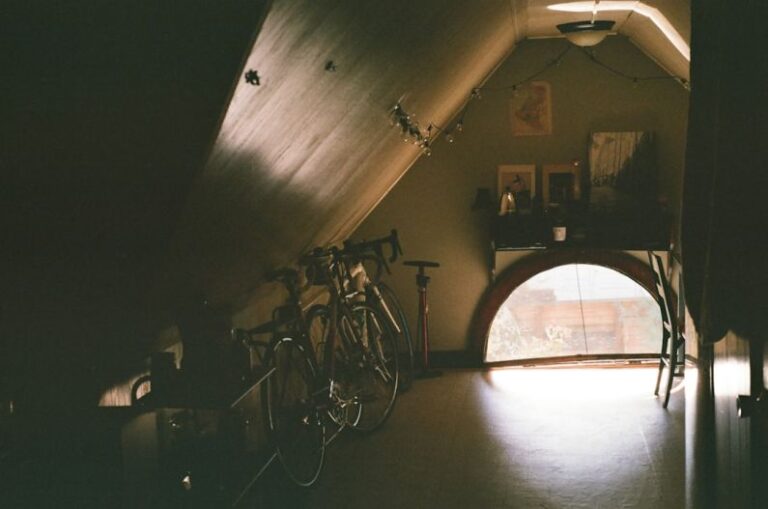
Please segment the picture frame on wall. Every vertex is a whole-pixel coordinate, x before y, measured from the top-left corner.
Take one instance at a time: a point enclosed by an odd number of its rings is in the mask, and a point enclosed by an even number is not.
[[[531,211],[533,200],[536,196],[536,164],[511,164],[498,166],[497,177],[497,200],[503,194],[508,186],[514,195],[517,209],[522,212]]]
[[[590,137],[589,160],[590,207],[596,210],[608,211],[621,209],[639,201],[655,200],[657,189],[657,169],[654,133],[645,131],[627,131],[623,132],[593,132]]]
[[[513,136],[529,136],[552,135],[552,108],[550,83],[543,81],[533,81],[520,86],[510,101],[510,110],[511,130]]]
[[[553,203],[562,204],[567,203],[581,199],[581,166],[571,163],[565,164],[551,164],[543,165],[542,170],[542,194],[544,206],[547,207]]]

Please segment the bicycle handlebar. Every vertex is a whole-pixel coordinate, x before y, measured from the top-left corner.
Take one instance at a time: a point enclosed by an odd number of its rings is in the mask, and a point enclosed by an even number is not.
[[[376,279],[380,278],[382,267],[390,274],[388,262],[395,262],[403,253],[397,230],[393,228],[388,236],[375,239],[356,242],[349,240],[344,241],[342,250],[335,246],[324,248],[318,247],[300,258],[299,264],[306,267],[306,273],[308,277],[308,285],[320,283],[325,285],[327,278],[327,274],[323,274],[328,266],[335,260],[348,257],[354,260],[360,261],[373,258],[378,264]],[[384,251],[384,246],[389,246],[390,256],[385,258]],[[375,256],[365,256],[370,252]]]
[[[403,252],[399,240],[397,229],[392,229],[390,235],[381,238],[368,241],[353,242],[349,240],[344,242],[344,251],[348,254],[359,254],[368,251],[372,251],[384,261],[383,245],[389,244],[391,254],[388,259],[390,263],[395,262]]]

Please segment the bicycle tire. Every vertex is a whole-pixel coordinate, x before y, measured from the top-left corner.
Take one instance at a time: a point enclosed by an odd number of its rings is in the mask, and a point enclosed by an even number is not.
[[[399,392],[405,392],[410,388],[413,382],[415,369],[414,356],[414,352],[411,333],[405,313],[395,293],[386,283],[381,282],[377,285],[382,297],[392,313],[399,327],[401,332],[397,334],[398,362],[399,375],[398,388]]]
[[[306,315],[306,321],[308,340],[314,349],[322,381],[330,378],[325,362],[325,348],[329,338],[331,323],[331,308],[326,305],[319,304],[311,307]],[[338,397],[347,402],[353,398],[343,389],[349,387],[344,378],[351,370],[349,365],[350,361],[347,352],[348,347],[344,346],[341,336],[337,334],[337,347],[335,353],[335,372],[333,376],[336,382],[341,382]],[[335,428],[332,433],[344,426],[354,426],[361,414],[361,408],[359,404],[348,404],[343,407],[333,404],[327,413]]]
[[[286,337],[275,342],[268,351],[264,364],[275,370],[264,383],[262,396],[266,407],[268,433],[275,447],[277,455],[287,476],[298,486],[309,487],[317,481],[323,468],[325,455],[325,431],[315,401],[315,372],[313,362],[303,346],[293,338]]]
[[[352,428],[359,431],[371,432],[379,428],[391,415],[397,395],[399,378],[398,367],[397,339],[379,310],[366,304],[357,304],[350,308],[344,308],[340,322],[353,320],[355,325],[352,329],[355,333],[346,339],[351,355],[353,374],[353,382],[357,398],[361,402],[362,412]]]

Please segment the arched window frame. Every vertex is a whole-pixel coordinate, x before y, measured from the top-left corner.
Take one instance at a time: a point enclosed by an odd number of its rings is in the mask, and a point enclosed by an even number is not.
[[[476,311],[472,326],[473,356],[479,364],[488,366],[530,364],[536,360],[530,359],[489,363],[484,361],[484,354],[492,322],[500,308],[513,291],[525,282],[540,273],[560,266],[572,264],[590,264],[612,269],[626,276],[640,285],[656,300],[657,294],[652,272],[648,264],[623,251],[563,249],[531,253],[515,262],[500,274],[481,299]],[[596,355],[558,358],[558,361],[599,359],[608,357],[621,359],[622,355]],[[659,355],[648,355],[650,359]],[[636,354],[631,357],[637,358]]]

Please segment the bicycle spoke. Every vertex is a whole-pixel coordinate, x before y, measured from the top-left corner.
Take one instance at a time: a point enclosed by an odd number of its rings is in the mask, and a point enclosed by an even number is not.
[[[385,318],[390,321],[393,317],[396,324],[400,331],[398,333],[393,326],[393,330],[397,339],[398,371],[398,389],[401,393],[411,387],[414,376],[414,351],[412,341],[411,332],[404,312],[393,290],[383,282],[379,282],[376,286],[379,293],[379,304],[385,311]]]
[[[352,365],[352,374],[355,390],[353,395],[359,399],[361,413],[354,428],[365,431],[371,431],[379,427],[391,413],[397,391],[397,366],[396,345],[394,337],[386,326],[380,312],[366,305],[358,305],[353,310],[355,336],[352,347],[357,362]]]

